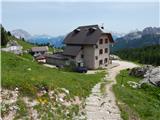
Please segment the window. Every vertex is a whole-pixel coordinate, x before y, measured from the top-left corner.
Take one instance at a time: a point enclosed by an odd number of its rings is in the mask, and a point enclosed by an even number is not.
[[[105,53],[108,53],[108,48],[105,48]]]
[[[108,59],[106,57],[104,60],[104,63],[107,63]]]
[[[81,58],[84,58],[84,55],[82,53]]]
[[[81,63],[78,63],[78,67],[81,67]]]
[[[108,43],[108,39],[106,37],[105,42],[106,43]]]
[[[82,45],[81,49],[82,51],[84,47]]]
[[[98,58],[98,56],[95,56],[96,61]]]
[[[99,65],[102,65],[103,64],[103,60],[99,60]]]
[[[72,59],[75,59],[75,56],[71,56]]]
[[[103,54],[103,49],[100,49],[99,52],[99,54]]]
[[[99,44],[103,44],[103,39],[100,39],[99,42]]]

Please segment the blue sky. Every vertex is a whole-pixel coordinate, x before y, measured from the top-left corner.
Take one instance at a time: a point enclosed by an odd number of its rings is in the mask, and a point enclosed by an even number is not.
[[[122,33],[126,33],[132,30],[138,29],[141,30],[148,26],[159,27],[159,6],[158,2],[112,2],[108,1],[98,2],[61,2],[50,1],[46,2],[32,2],[8,1],[6,2],[2,2],[2,23],[4,27],[8,30],[12,30],[21,28],[27,31],[32,34],[48,34],[54,36],[62,35],[66,34],[75,28],[80,25],[97,24],[101,25],[103,22],[106,31],[112,31]]]

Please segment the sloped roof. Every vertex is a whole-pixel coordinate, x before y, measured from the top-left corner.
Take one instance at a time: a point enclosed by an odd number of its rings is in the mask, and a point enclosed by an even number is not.
[[[62,54],[64,53],[58,52],[57,53],[45,55],[47,56],[44,57],[49,58],[61,60],[67,60],[68,58],[67,57]]]
[[[68,34],[64,40],[64,43],[67,44],[74,44],[85,45],[96,44],[99,39],[100,38],[102,34],[109,36],[110,36],[109,39],[112,38],[111,34],[104,34],[104,32],[100,29],[98,25],[90,25],[88,26],[80,26]],[[110,41],[114,41],[112,40],[114,39],[110,40]]]
[[[41,47],[32,47],[31,50],[33,52],[39,52],[46,51],[44,52],[48,51],[48,46],[43,46]]]
[[[72,56],[76,56],[79,52],[81,50],[81,46],[69,46],[69,45],[65,47],[64,50],[63,54],[65,55]]]

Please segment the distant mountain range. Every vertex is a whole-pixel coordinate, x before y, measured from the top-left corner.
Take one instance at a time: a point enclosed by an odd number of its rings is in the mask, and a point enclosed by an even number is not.
[[[23,38],[28,42],[36,44],[46,44],[48,43],[53,46],[57,48],[64,46],[63,42],[65,35],[55,37],[48,35],[32,35],[26,31],[21,29],[18,29],[11,31],[11,34],[15,36],[17,38]],[[120,37],[124,36],[124,34],[113,32],[112,31],[112,35],[114,40]]]
[[[63,45],[63,41],[65,36],[59,36],[55,37],[48,35],[32,35],[26,31],[21,29],[17,29],[12,31],[11,30],[11,34],[15,36],[17,38],[24,38],[25,40],[26,41],[30,43],[39,44],[37,45],[46,44],[50,44],[50,45],[55,47],[58,48],[63,47],[64,43]]]
[[[125,36],[125,33],[119,33],[111,31],[109,32],[111,33],[114,40],[116,40],[118,38]]]
[[[28,42],[36,44],[47,44],[47,43],[54,47],[59,48],[63,47],[64,46],[63,41],[65,36],[59,36],[55,37],[47,35],[35,35],[31,37],[28,41]]]
[[[159,44],[160,46],[160,27],[148,27],[146,28],[141,31],[136,31],[129,33],[122,37],[116,39],[115,42],[115,43],[112,48],[112,51],[115,51],[128,48],[139,48],[145,46],[149,46]]]
[[[115,43],[112,48],[112,51],[114,51],[127,48],[137,48],[145,46],[155,45],[156,44],[160,44],[160,27],[148,27],[140,31],[136,30],[136,31],[131,32],[127,34],[118,33],[114,32],[111,32],[112,35],[114,40],[115,40]],[[64,46],[63,41],[65,37],[65,35],[55,37],[48,35],[32,35],[24,30],[20,29],[15,30],[11,31],[11,34],[18,38],[23,38],[28,42],[38,44],[49,44],[57,48],[62,47]]]

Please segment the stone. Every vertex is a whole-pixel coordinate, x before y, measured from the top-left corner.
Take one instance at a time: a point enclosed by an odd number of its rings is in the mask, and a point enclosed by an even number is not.
[[[64,102],[63,98],[59,98],[60,102]]]
[[[29,71],[31,71],[31,68],[26,69]]]
[[[143,83],[148,83],[152,84],[156,86],[160,86],[160,66],[156,67],[150,65],[146,65],[142,67],[137,67],[130,70],[129,75],[138,77],[142,77],[144,78],[141,82],[140,80],[140,85],[145,84]],[[139,86],[138,83],[134,83],[129,81],[128,83],[131,87],[136,88]]]
[[[144,76],[144,78],[142,82],[143,83],[150,83],[156,86],[159,86],[160,88],[160,66],[156,67],[152,69],[147,71],[147,72]]]
[[[145,74],[149,71],[153,69],[154,67],[150,65],[146,65],[142,67],[136,67],[132,69],[129,71],[129,75],[137,77],[144,77]]]
[[[15,91],[18,91],[19,90],[17,86],[15,89]]]
[[[62,89],[65,93],[69,94],[69,90],[65,89],[66,88],[61,88],[61,91]]]
[[[140,84],[136,82],[132,81],[128,81],[127,83],[128,83],[130,87],[135,88],[139,88]]]

